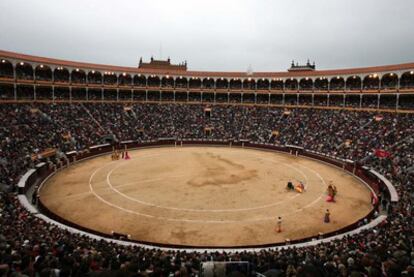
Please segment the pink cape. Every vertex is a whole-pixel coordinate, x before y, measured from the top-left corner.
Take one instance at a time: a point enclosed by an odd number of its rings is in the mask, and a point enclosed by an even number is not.
[[[124,158],[125,160],[129,160],[130,158],[128,153],[126,150]]]

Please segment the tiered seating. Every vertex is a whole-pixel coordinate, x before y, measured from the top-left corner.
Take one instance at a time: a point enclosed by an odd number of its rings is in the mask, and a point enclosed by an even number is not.
[[[317,272],[321,276],[383,276],[400,276],[403,271],[412,271],[412,241],[414,228],[412,209],[414,147],[413,114],[355,112],[340,110],[294,109],[288,110],[268,107],[210,105],[212,115],[206,116],[203,105],[155,104],[135,104],[126,108],[120,104],[0,104],[2,119],[0,127],[0,235],[0,272],[9,274],[19,272],[29,275],[52,276],[52,272],[60,272],[60,276],[97,276],[116,273],[120,276],[167,276],[171,274],[196,275],[201,261],[216,260],[249,261],[256,271],[263,273],[269,270],[276,272],[295,271],[299,277],[306,272]],[[119,140],[146,140],[166,137],[246,140],[295,145],[344,158],[360,161],[382,173],[393,182],[397,188],[401,201],[389,210],[388,220],[378,228],[334,242],[305,248],[265,251],[258,253],[204,253],[154,250],[116,245],[73,234],[49,225],[34,217],[21,207],[16,199],[15,186],[20,176],[29,168],[33,166],[32,155],[47,148],[55,148],[63,152],[82,149],[89,145],[100,143],[102,136],[112,134]],[[391,157],[381,159],[372,154],[375,148],[390,151]],[[211,134],[204,132],[204,127],[211,127]]]

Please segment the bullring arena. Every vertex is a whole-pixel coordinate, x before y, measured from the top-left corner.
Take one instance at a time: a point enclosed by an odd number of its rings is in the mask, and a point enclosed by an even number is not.
[[[271,151],[223,147],[165,147],[142,149],[130,152],[131,159],[111,161],[109,154],[73,165],[50,178],[40,190],[40,199],[47,208],[61,217],[78,225],[110,235],[112,231],[130,235],[130,239],[157,244],[208,247],[233,247],[267,245],[305,238],[335,231],[364,218],[371,210],[370,191],[363,183],[341,169],[309,159]],[[326,203],[326,191],[329,183],[334,183],[339,192],[335,203]],[[287,191],[286,185],[290,181],[305,184],[305,192]],[[331,224],[324,224],[323,219],[326,209],[330,210],[332,217]],[[283,217],[282,232],[278,233],[276,223],[279,216]]]
[[[192,1],[188,0],[112,1],[35,1],[1,0],[0,38],[0,277],[348,277],[414,277],[414,50],[414,1],[325,1]]]
[[[292,65],[288,72],[262,73],[187,71],[185,65],[176,66],[167,61],[151,61],[139,69],[73,62],[0,51],[0,107],[3,120],[0,129],[0,183],[6,193],[0,192],[0,241],[0,263],[11,263],[6,254],[10,251],[35,262],[26,254],[41,250],[49,253],[43,267],[55,265],[62,269],[67,265],[59,257],[73,257],[77,277],[96,271],[96,262],[106,272],[112,272],[119,264],[133,272],[159,270],[171,273],[185,270],[195,272],[192,276],[207,276],[207,268],[224,268],[229,271],[215,276],[227,276],[236,269],[248,276],[260,276],[270,270],[286,271],[292,267],[304,273],[303,265],[325,269],[324,263],[314,266],[306,257],[316,257],[320,261],[339,259],[352,270],[355,263],[362,269],[368,258],[377,269],[385,263],[395,263],[395,256],[404,258],[399,267],[400,272],[407,267],[412,236],[412,198],[414,143],[414,63],[352,69],[316,70],[313,65]],[[81,267],[85,260],[80,252],[95,260]],[[379,256],[384,247],[394,255]],[[162,262],[164,258],[174,261],[172,267]],[[331,270],[331,276],[337,276],[339,271]],[[166,68],[151,69],[160,65]]]

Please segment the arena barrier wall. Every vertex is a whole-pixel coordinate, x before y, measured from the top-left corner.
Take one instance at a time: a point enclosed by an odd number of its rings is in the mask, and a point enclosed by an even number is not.
[[[109,144],[105,144],[92,146],[87,149],[77,152],[73,151],[67,153],[67,162],[62,162],[57,165],[45,163],[38,164],[35,169],[31,169],[23,176],[19,182],[19,199],[22,205],[32,213],[37,209],[28,208],[29,202],[22,200],[22,196],[31,188],[35,185],[37,190],[41,190],[41,185],[50,177],[59,171],[67,167],[71,164],[99,156],[111,153],[113,147],[117,147],[122,150],[126,144],[129,150],[143,148],[168,146],[173,147],[193,146],[197,145],[210,146],[243,147],[274,151],[305,157],[318,160],[340,168],[355,176],[365,182],[375,194],[381,193],[389,199],[395,189],[389,181],[383,176],[378,173],[374,174],[370,173],[369,169],[351,161],[342,159],[290,145],[284,146],[265,143],[261,144],[244,141],[212,140],[202,140],[165,138],[160,140],[154,140],[142,142],[134,141],[121,142],[114,146]],[[356,234],[364,230],[373,228],[385,220],[387,216],[383,215],[373,218],[378,206],[374,206],[368,215],[345,227],[335,231],[321,235],[280,243],[234,247],[195,247],[180,245],[165,244],[143,241],[114,239],[114,236],[89,229],[66,220],[55,214],[46,207],[41,201],[37,201],[37,206],[39,213],[37,216],[53,224],[55,224],[72,232],[89,235],[93,238],[99,238],[123,244],[127,243],[144,247],[168,249],[181,249],[211,251],[215,251],[219,250],[228,251],[232,249],[236,251],[244,250],[255,251],[272,248],[276,249],[290,247],[304,247],[330,241],[341,238],[347,235]],[[368,220],[368,224],[363,223]],[[36,187],[40,184],[40,188]]]

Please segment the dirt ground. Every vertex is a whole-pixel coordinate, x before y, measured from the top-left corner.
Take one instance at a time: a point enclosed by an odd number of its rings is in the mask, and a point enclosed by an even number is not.
[[[109,154],[76,164],[60,172],[48,180],[42,188],[40,194],[41,201],[51,210],[63,218],[83,226],[106,233],[113,231],[124,234],[130,234],[132,239],[151,242],[197,246],[243,246],[273,243],[302,238],[339,229],[354,222],[368,214],[371,210],[369,189],[355,178],[341,170],[317,161],[275,152],[247,149],[223,147],[164,147],[135,150],[130,152],[131,160],[111,161]],[[338,187],[336,203],[326,203],[326,188],[330,181]],[[300,193],[285,190],[288,181],[305,183],[306,192]],[[282,233],[275,232],[277,216],[282,216]],[[331,223],[322,222],[326,208],[331,211]]]

